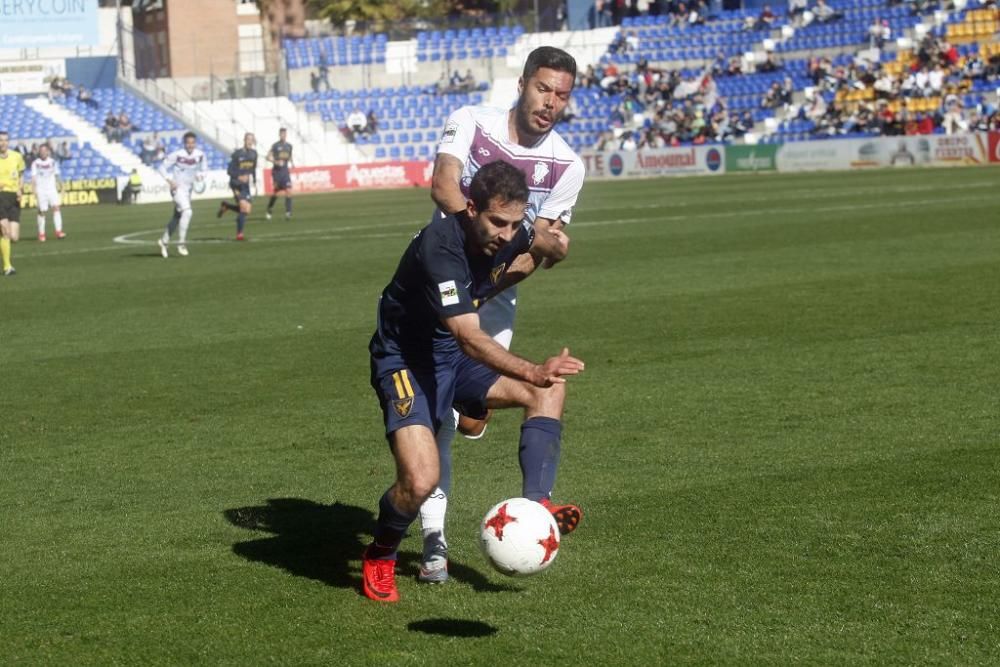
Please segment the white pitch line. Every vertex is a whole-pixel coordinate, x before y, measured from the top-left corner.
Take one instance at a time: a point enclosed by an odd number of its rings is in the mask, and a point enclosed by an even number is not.
[[[966,197],[925,199],[908,201],[878,202],[821,207],[811,206],[695,213],[680,215],[634,218],[616,218],[593,221],[583,221],[572,223],[571,228],[642,224],[659,224],[665,222],[692,221],[702,219],[721,219],[779,214],[813,214],[889,208],[896,209],[940,204],[996,201],[1000,195],[970,198]],[[387,232],[364,234],[350,234],[349,232],[383,228],[413,227],[423,224],[420,220],[344,227],[336,229],[291,230],[282,234],[258,234],[247,242],[287,242],[398,238],[400,234]],[[22,258],[37,258],[118,250],[128,246],[155,246],[155,240],[143,240],[134,237],[163,233],[161,228],[124,234],[114,237],[113,242],[117,245],[33,253],[29,251],[17,253]],[[237,242],[226,239],[189,239],[187,244],[220,244]],[[654,205],[640,205],[617,210],[641,210]],[[664,203],[655,205],[670,209],[671,204]],[[211,226],[218,226],[223,223],[205,223]],[[965,184],[966,189],[975,184]]]

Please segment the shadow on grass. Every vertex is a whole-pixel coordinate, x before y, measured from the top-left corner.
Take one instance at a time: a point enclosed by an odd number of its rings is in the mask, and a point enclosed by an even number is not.
[[[273,533],[270,537],[238,542],[232,547],[235,554],[250,561],[263,563],[280,568],[294,575],[310,578],[336,587],[360,589],[360,557],[375,527],[375,517],[370,510],[340,503],[326,505],[299,498],[268,499],[266,505],[227,509],[223,513],[228,522],[243,529]],[[452,578],[467,584],[478,592],[501,592],[522,590],[516,587],[495,584],[476,569],[452,560],[449,564],[449,572]],[[420,553],[400,551],[396,573],[400,576],[415,578],[419,570]]]
[[[428,619],[420,621],[415,621],[408,624],[408,630],[415,632],[453,637],[482,637],[494,635],[498,632],[498,628],[482,622],[466,620],[450,619]]]

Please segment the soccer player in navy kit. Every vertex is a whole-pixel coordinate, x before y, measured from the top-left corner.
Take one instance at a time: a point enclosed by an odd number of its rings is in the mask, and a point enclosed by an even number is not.
[[[250,186],[251,179],[256,187],[257,152],[255,148],[255,136],[249,132],[244,135],[244,146],[232,153],[227,172],[230,178],[230,186],[234,195],[235,205],[225,201],[221,202],[217,217],[221,217],[228,209],[237,213],[237,232],[236,239],[240,241],[244,240],[244,228],[247,216],[252,212],[252,196]]]
[[[397,480],[381,497],[374,539],[363,555],[363,593],[376,601],[395,602],[399,597],[395,582],[395,557],[405,531],[416,518],[421,504],[439,483],[440,463],[434,433],[444,418],[450,418],[455,404],[468,414],[483,416],[488,408],[524,407],[519,449],[523,496],[536,501],[547,500],[556,480],[549,452],[560,445],[565,376],[580,373],[584,365],[565,350],[539,365],[512,354],[480,328],[476,309],[505,283],[505,273],[518,257],[528,253],[534,263],[563,260],[568,246],[560,230],[536,230],[523,222],[529,192],[522,171],[500,160],[482,167],[472,179],[466,211],[434,220],[412,239],[379,303],[377,329],[370,342],[372,382],[382,408],[387,435],[396,464]]]
[[[279,131],[279,141],[273,144],[265,159],[273,164],[272,173],[273,192],[268,204],[266,212],[266,219],[270,220],[272,216],[272,210],[279,196],[284,195],[285,213],[286,219],[290,219],[292,214],[292,207],[291,190],[292,186],[290,169],[292,158],[292,145],[286,141],[287,135],[287,129],[282,127]]]

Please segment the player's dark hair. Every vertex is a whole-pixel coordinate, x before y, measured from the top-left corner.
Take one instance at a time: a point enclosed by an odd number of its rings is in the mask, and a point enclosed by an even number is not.
[[[183,135],[183,139],[186,143],[186,141],[189,137],[193,139],[197,139],[196,135],[193,131],[188,131]]]
[[[522,77],[526,82],[539,68],[547,68],[557,71],[569,73],[575,81],[577,70],[576,60],[567,52],[559,48],[548,46],[541,46],[532,51],[525,62]]]
[[[478,211],[488,210],[490,201],[496,198],[505,204],[511,202],[522,202],[527,203],[529,195],[524,173],[509,163],[502,161],[497,161],[486,165],[479,169],[473,178],[470,185],[470,197]]]
[[[7,130],[0,130],[0,135],[5,135],[9,137],[9,134]]]

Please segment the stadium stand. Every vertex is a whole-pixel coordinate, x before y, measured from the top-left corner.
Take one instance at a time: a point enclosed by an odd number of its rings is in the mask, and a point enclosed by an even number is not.
[[[330,66],[366,65],[385,62],[387,38],[386,34],[380,34],[345,37],[322,37],[295,39],[287,38],[283,40],[286,65],[290,69]]]

